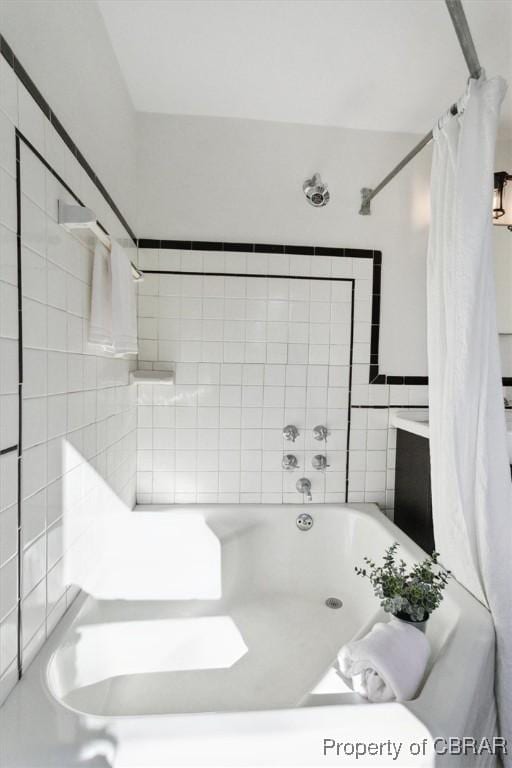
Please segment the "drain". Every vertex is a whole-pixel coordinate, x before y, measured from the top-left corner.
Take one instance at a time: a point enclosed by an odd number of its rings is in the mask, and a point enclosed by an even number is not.
[[[334,597],[328,597],[325,601],[325,605],[329,608],[334,609],[338,609],[342,607],[343,605],[342,601],[338,598]]]
[[[297,527],[302,531],[309,531],[313,525],[314,521],[311,515],[307,513],[302,513],[297,517],[296,522]]]

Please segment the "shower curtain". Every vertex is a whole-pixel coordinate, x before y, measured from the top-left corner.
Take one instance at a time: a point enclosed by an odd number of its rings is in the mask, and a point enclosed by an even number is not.
[[[471,80],[456,117],[447,114],[435,128],[431,188],[432,216],[427,265],[428,345],[432,498],[435,540],[440,559],[473,594],[491,609],[495,625],[497,642],[496,691],[501,735],[512,740],[512,488],[506,441],[506,432],[497,327],[492,252],[492,195],[495,145],[499,110],[507,86],[501,78]]]

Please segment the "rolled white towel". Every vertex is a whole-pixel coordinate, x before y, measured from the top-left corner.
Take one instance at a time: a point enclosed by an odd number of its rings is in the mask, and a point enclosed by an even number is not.
[[[338,654],[339,671],[349,686],[355,691],[372,702],[405,701],[412,699],[416,694],[425,672],[430,652],[429,642],[424,634],[413,626],[397,619],[393,619],[388,623],[376,623],[368,634],[359,640],[346,644]]]

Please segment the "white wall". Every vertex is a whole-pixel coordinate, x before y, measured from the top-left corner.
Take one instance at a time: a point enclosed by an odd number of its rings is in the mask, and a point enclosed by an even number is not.
[[[430,152],[428,148],[374,201],[372,217],[358,216],[360,187],[377,183],[418,139],[415,135],[385,133],[254,121],[138,114],[138,210],[137,231],[142,237],[337,246],[381,249],[383,254],[381,349],[381,372],[398,375],[426,375],[424,259],[427,241]],[[329,206],[317,210],[307,204],[302,192],[303,179],[315,171],[321,172],[332,194]]]
[[[0,0],[0,31],[63,125],[103,183],[132,228],[135,216],[135,114],[123,79],[100,13],[95,2],[47,0]]]

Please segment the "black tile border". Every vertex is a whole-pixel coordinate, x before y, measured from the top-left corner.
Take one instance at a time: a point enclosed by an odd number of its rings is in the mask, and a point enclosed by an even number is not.
[[[261,273],[242,273],[220,272],[207,271],[165,270],[155,270],[143,269],[145,275],[157,274],[158,275],[176,275],[199,276],[213,276],[233,278],[233,277],[246,278],[255,278],[266,279],[273,278],[277,279],[294,280],[323,281],[340,282],[352,282],[355,278],[344,278],[328,276],[306,276],[279,274]]]
[[[395,404],[363,404],[361,405],[352,405],[352,408],[357,409],[385,409],[387,410],[395,408],[408,409],[406,410],[419,409],[428,410],[429,406],[427,404],[423,405]]]
[[[12,69],[45,116],[50,122],[62,140],[74,156],[82,168],[94,184],[126,230],[132,241],[136,244],[136,237],[122,213],[100,179],[70,136],[18,59],[4,37],[0,34],[0,53]]]
[[[0,456],[2,456],[18,450],[18,444],[16,444],[0,450]]]
[[[326,256],[337,257],[375,259],[377,254],[381,260],[381,252],[376,250],[317,246],[258,243],[215,241],[199,241],[138,238],[137,245],[139,249],[169,249],[230,252],[295,255]]]

